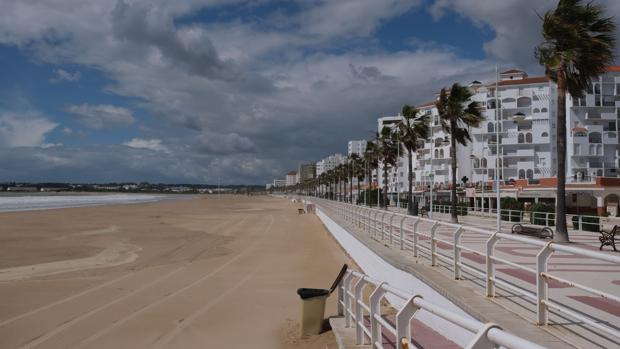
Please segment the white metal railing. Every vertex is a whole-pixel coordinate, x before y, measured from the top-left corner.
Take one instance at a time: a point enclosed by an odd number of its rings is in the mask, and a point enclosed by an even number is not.
[[[383,348],[383,330],[392,335],[398,348],[403,348],[402,343],[410,343],[412,338],[411,322],[418,311],[424,310],[435,315],[443,320],[473,333],[473,339],[465,347],[480,349],[502,347],[513,349],[540,349],[544,347],[504,331],[499,325],[492,323],[485,323],[466,317],[427,301],[420,294],[410,294],[371,277],[348,269],[338,288],[338,308],[339,314],[344,316],[346,327],[354,327],[356,331],[356,345],[362,345],[370,343],[372,348]],[[397,309],[393,324],[384,317],[381,311],[381,300],[389,296],[393,296],[403,301],[403,305]],[[368,304],[364,302],[364,288],[369,286],[373,288],[368,299]]]
[[[455,279],[460,279],[463,272],[483,278],[486,284],[486,296],[495,297],[497,285],[507,290],[523,296],[533,301],[536,307],[536,323],[540,325],[548,325],[549,309],[553,309],[568,316],[579,320],[593,328],[620,339],[620,331],[616,328],[608,325],[603,321],[552,300],[548,292],[549,282],[553,280],[588,293],[607,299],[620,302],[619,296],[551,274],[548,269],[549,259],[555,252],[590,258],[620,267],[620,257],[600,252],[512,234],[501,233],[489,230],[382,210],[324,200],[315,200],[318,204],[330,210],[375,238],[387,243],[398,246],[402,251],[411,251],[414,256],[429,259],[433,267],[438,266],[441,261],[453,271]],[[500,240],[516,242],[540,248],[536,256],[535,269],[525,266],[495,255],[495,247]],[[502,264],[534,274],[537,283],[534,289],[519,286],[496,274],[495,267]],[[463,245],[460,238],[465,234],[481,235],[487,237],[483,252]],[[463,251],[485,258],[485,270],[464,263],[461,258]],[[438,238],[436,232],[438,227],[452,229],[452,240]],[[437,243],[443,243],[452,247],[452,255],[437,252]],[[406,227],[405,222],[412,223],[412,230]],[[428,243],[422,243],[420,238],[424,238]]]

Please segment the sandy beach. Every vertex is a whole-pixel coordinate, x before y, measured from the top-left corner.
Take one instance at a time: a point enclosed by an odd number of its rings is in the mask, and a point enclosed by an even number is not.
[[[224,196],[219,198],[202,196],[194,199],[130,205],[116,205],[22,212],[0,213],[0,348],[7,348],[285,348],[336,348],[335,340],[330,332],[310,338],[298,338],[301,302],[295,292],[298,287],[329,287],[343,262],[351,263],[314,214],[297,215],[297,205],[281,199],[262,197]],[[328,300],[326,315],[336,314],[336,296]]]

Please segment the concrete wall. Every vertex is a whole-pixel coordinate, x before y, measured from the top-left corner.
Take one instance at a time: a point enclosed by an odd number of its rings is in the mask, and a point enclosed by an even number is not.
[[[412,275],[393,266],[367,247],[354,236],[344,229],[325,214],[318,206],[316,209],[317,215],[333,236],[367,275],[379,280],[384,281],[396,288],[409,292],[422,295],[425,300],[469,318],[474,319],[456,305],[427,285]],[[425,311],[420,311],[414,317],[461,346],[465,346],[473,337],[473,333],[451,323]],[[403,302],[398,298],[392,297],[387,300],[395,307],[399,308]]]

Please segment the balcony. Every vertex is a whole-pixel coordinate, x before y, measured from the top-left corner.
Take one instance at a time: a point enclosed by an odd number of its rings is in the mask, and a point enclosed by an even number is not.
[[[607,131],[603,132],[603,143],[606,144],[617,144],[618,142],[617,133],[614,131]]]

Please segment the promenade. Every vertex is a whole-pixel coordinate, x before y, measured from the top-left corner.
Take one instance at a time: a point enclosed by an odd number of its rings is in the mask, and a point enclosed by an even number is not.
[[[493,297],[487,297],[488,285],[486,275],[486,245],[495,228],[495,219],[473,216],[459,216],[461,227],[457,241],[454,236],[459,226],[440,224],[433,230],[431,220],[420,220],[414,228],[416,218],[402,219],[391,212],[365,215],[361,209],[340,210],[340,204],[322,200],[318,202],[332,218],[337,219],[349,232],[369,241],[369,246],[377,245],[375,251],[389,255],[397,265],[423,265],[442,274],[455,289],[468,289],[477,295],[476,301],[493,304],[514,314],[519,319],[509,326],[528,328],[534,327],[547,333],[564,344],[555,347],[572,346],[583,348],[612,348],[620,346],[617,336],[620,319],[620,303],[587,291],[588,287],[616,298],[620,295],[620,264],[573,253],[553,252],[548,260],[547,297],[545,304],[548,310],[548,323],[545,327],[534,325],[538,321],[536,296],[537,286],[536,267],[537,255],[545,246],[546,240],[522,236],[510,240],[501,238],[495,243],[493,254]],[[572,243],[568,246],[592,252],[597,256],[620,256],[620,254],[608,251],[598,252],[598,233],[575,231],[570,231]],[[488,307],[482,312],[475,309],[470,300],[462,299],[462,307],[482,320],[501,323],[504,316]],[[450,222],[449,214],[433,213],[433,219],[445,222]],[[522,336],[535,335],[527,331],[523,332],[516,328],[504,327]],[[458,271],[455,272],[455,240],[459,248]],[[511,223],[502,224],[502,232],[510,234]],[[403,233],[401,242],[400,226],[401,220]]]

